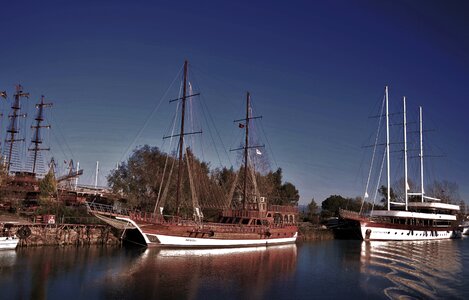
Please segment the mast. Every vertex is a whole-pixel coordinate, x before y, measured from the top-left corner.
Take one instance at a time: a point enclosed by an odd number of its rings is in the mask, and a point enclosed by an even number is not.
[[[19,133],[19,129],[17,125],[18,121],[17,122],[18,117],[26,117],[26,114],[18,114],[21,108],[20,101],[22,97],[29,98],[29,93],[25,93],[22,91],[22,87],[19,83],[16,87],[16,92],[14,96],[14,102],[11,107],[12,111],[12,115],[9,115],[10,121],[10,126],[6,132],[11,136],[5,141],[10,143],[7,167],[7,172],[10,172],[12,154],[13,150],[14,143],[18,141],[24,141],[24,139],[15,139],[15,135]]]
[[[248,157],[249,137],[249,116],[250,98],[250,94],[251,93],[247,92],[246,99],[246,116],[245,137],[244,158],[244,180],[243,201],[243,209],[246,209],[247,186],[248,164]]]
[[[97,161],[96,163],[96,167],[95,182],[95,188],[96,190],[98,185],[98,181],[99,165],[99,161]]]
[[[78,175],[75,179],[75,191],[78,187]],[[76,172],[80,171],[79,170],[79,166],[80,164],[78,161],[77,163]]]
[[[28,149],[29,151],[33,151],[33,162],[32,173],[36,173],[36,167],[39,151],[49,151],[51,148],[40,148],[40,144],[43,142],[40,135],[40,128],[50,128],[50,125],[40,125],[44,120],[44,116],[43,112],[45,107],[51,107],[53,103],[44,103],[44,97],[42,94],[40,103],[35,106],[39,110],[35,119],[37,125],[32,125],[31,128],[35,130],[33,138],[31,141],[34,145],[33,149]]]
[[[189,98],[200,95],[200,93],[192,93],[189,95],[187,95],[187,91],[188,79],[187,81],[188,61],[186,60],[184,61],[183,80],[183,96],[180,98],[170,100],[169,103],[182,100],[181,118],[181,122],[180,133],[174,135],[164,136],[163,139],[172,138],[177,136],[179,137],[178,150],[178,173],[176,191],[176,215],[179,216],[182,187],[181,186],[182,181],[183,165],[184,136],[187,135],[197,134],[201,134],[203,130],[190,132],[185,133],[185,120],[186,100]]]
[[[424,179],[423,160],[423,127],[422,112],[422,108],[420,105],[419,110],[419,116],[420,130],[419,128],[420,136],[420,170],[421,188],[421,201],[424,202]]]
[[[182,176],[183,158],[184,129],[185,109],[187,93],[186,95],[187,77],[187,67],[188,63],[186,59],[184,63],[183,86],[183,95],[182,99],[181,122],[181,126],[179,140],[179,147],[178,170],[177,188],[176,195],[176,215],[179,216],[179,212],[180,208],[179,208],[181,192],[181,180]]]
[[[390,210],[390,189],[391,191],[390,182],[390,155],[389,150],[390,152],[389,131],[389,115],[388,94],[388,86],[386,86],[385,88],[385,92],[386,112],[386,149],[387,169],[387,209]]]
[[[406,98],[404,95],[403,100],[403,126],[404,146],[404,168],[405,172],[404,176],[405,184],[405,209],[407,212],[408,208],[408,179],[407,150],[407,134],[406,129],[407,125],[406,118]]]
[[[244,146],[234,149],[229,150],[232,151],[244,150],[244,172],[243,193],[242,208],[246,210],[246,202],[248,194],[247,191],[247,183],[249,154],[248,150],[254,148],[262,148],[266,146],[262,145],[249,145],[249,128],[250,120],[259,119],[263,116],[252,116],[250,112],[250,94],[251,93],[247,92],[246,97],[246,117],[242,119],[234,120],[234,122],[238,122],[242,121],[245,123],[239,123],[239,128],[244,128],[245,132],[245,141]],[[256,187],[255,179],[255,175],[253,172],[253,183]]]
[[[3,158],[1,152],[2,152],[1,145],[1,131],[3,131],[2,124],[2,123],[0,119],[0,159],[2,159],[2,162],[0,162],[1,163],[3,164]],[[7,95],[6,91],[0,91],[0,98],[3,98],[5,100],[7,99]],[[4,112],[0,113],[0,117],[4,118],[3,117],[3,113]]]

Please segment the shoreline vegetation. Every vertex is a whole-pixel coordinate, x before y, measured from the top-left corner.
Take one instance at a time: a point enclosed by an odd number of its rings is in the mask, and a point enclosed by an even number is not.
[[[298,235],[297,242],[318,241],[326,240],[330,240],[334,239],[334,235],[332,230],[331,229],[323,228],[325,227],[315,225],[309,222],[302,222],[298,224]]]

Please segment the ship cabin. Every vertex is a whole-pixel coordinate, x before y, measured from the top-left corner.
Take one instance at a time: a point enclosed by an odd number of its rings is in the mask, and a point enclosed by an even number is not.
[[[393,210],[381,210],[373,211],[372,216],[374,221],[386,222],[391,224],[412,226],[419,227],[448,227],[454,225],[457,219],[456,215],[460,208],[458,205],[434,202],[408,202],[408,210],[405,210],[405,206],[404,203],[393,203]]]
[[[282,205],[269,205],[264,197],[259,197],[259,201],[255,200],[252,202],[246,204],[246,208],[234,209],[227,209],[220,212],[219,222],[225,224],[239,224],[251,226],[270,226],[295,225],[298,220],[298,209],[296,206]]]

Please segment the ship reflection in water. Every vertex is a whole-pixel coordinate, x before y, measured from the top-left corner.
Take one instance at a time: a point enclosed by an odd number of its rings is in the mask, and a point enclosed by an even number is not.
[[[0,299],[135,299],[337,299],[469,299],[469,239],[420,242],[370,242],[336,240],[293,245],[230,249],[205,249],[195,250],[181,249],[90,247],[43,247],[19,248],[14,251],[0,252]]]
[[[461,298],[461,277],[463,270],[460,250],[452,240],[443,241],[399,242],[362,242],[361,247],[360,266],[361,278],[360,285],[370,295],[382,296],[382,292],[390,299],[406,299],[411,298],[422,299]],[[383,282],[377,283],[381,278]]]
[[[274,284],[292,277],[296,269],[297,259],[297,250],[296,245],[284,245],[282,246],[262,247],[227,249],[205,249],[187,250],[161,249],[151,248],[144,251],[141,256],[128,266],[123,266],[127,270],[117,269],[110,273],[102,279],[111,288],[107,289],[106,297],[126,297],[131,295],[136,299],[145,298],[202,299],[205,295],[213,293],[224,294],[230,298],[263,298],[264,294]]]

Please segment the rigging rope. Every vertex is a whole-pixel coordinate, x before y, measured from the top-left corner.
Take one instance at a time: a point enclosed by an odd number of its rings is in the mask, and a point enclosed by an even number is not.
[[[380,113],[380,117],[379,119],[377,132],[376,134],[375,141],[373,149],[372,157],[370,165],[370,169],[369,172],[365,189],[365,192],[360,210],[360,214],[361,213],[366,199],[368,195],[368,189],[371,177],[371,175],[374,163],[374,160],[376,152],[378,140],[381,128],[381,124],[383,117],[383,113],[385,101],[385,99],[383,96],[383,100]]]
[[[175,130],[177,118],[180,102],[178,102],[176,106],[176,110],[173,119],[171,133],[170,135],[169,148],[168,154],[166,154],[165,163],[161,181],[160,186],[158,192],[157,199],[155,205],[154,211],[155,213],[159,204],[161,206],[159,207],[164,207],[165,199],[166,195],[169,188],[169,184],[173,169],[175,161],[174,159],[168,177],[168,179],[167,184],[163,193],[163,195],[161,195],[161,191],[164,181],[164,179],[166,172],[168,161],[170,157],[170,153],[172,145],[174,132]],[[162,214],[162,210],[160,213]]]
[[[153,116],[157,111],[166,97],[170,89],[179,76],[182,71],[182,66],[179,71],[163,95],[158,103],[154,108],[150,114],[149,114],[144,123],[144,124],[137,134],[134,139],[129,145],[124,152],[119,160],[120,161],[122,161],[127,154],[129,153],[130,149],[136,142],[140,137],[147,126],[149,122]]]
[[[379,174],[375,191],[373,199],[373,202],[370,214],[371,215],[372,211],[373,213],[375,203],[377,196],[378,191],[381,180],[382,172],[384,168],[384,164],[386,156],[386,151],[387,150],[383,151],[383,156],[380,170]]]

